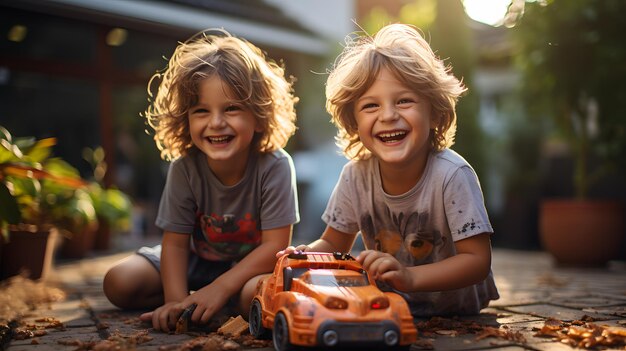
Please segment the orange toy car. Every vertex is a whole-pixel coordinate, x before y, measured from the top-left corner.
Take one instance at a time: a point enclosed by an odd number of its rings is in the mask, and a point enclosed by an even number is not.
[[[373,280],[356,260],[348,254],[312,252],[296,252],[279,258],[272,275],[260,281],[257,286],[255,295],[250,309],[249,322],[250,333],[257,338],[269,337],[271,331],[275,349],[279,351],[291,349],[293,345],[326,347],[341,346],[373,346],[408,348],[416,339],[418,333],[406,302],[399,294],[379,290]]]

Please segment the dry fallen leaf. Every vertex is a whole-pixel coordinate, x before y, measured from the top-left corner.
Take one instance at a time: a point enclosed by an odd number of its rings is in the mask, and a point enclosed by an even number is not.
[[[619,348],[626,349],[626,328],[606,326],[584,321],[584,320],[593,318],[582,318],[583,320],[568,322],[559,321],[558,326],[555,320],[550,320],[534,335],[538,337],[549,337],[575,348],[592,349]]]
[[[484,327],[482,332],[477,335],[476,340],[481,340],[485,338],[492,337],[519,342],[520,343],[525,343],[526,341],[525,337],[518,331],[511,331],[504,328],[499,328],[487,326]]]
[[[428,342],[428,338],[436,337],[438,335],[453,337],[466,334],[476,334],[476,340],[479,340],[490,337],[520,342],[525,342],[525,339],[521,333],[508,330],[507,325],[501,328],[479,324],[475,321],[469,320],[462,320],[455,318],[432,317],[430,320],[417,322],[416,326],[420,332],[421,337],[417,341],[418,344],[424,343],[425,347],[419,346],[425,348],[432,347],[432,342]],[[427,340],[423,341],[425,337]]]
[[[36,282],[21,276],[16,276],[0,282],[0,323],[4,324],[21,318],[24,314],[38,305],[64,300],[66,294],[60,289],[48,286],[42,282]]]

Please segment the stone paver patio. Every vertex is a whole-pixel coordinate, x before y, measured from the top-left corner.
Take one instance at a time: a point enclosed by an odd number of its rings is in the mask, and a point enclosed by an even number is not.
[[[418,327],[422,325],[419,342],[411,346],[411,350],[433,348],[437,350],[574,350],[556,339],[534,336],[550,317],[565,322],[580,320],[591,321],[599,325],[626,327],[626,262],[614,262],[605,268],[567,268],[555,266],[546,253],[494,249],[493,270],[502,299],[494,302],[478,316],[442,321],[446,323],[456,322],[447,331],[445,325],[433,328],[433,321],[418,321]],[[157,332],[138,320],[138,312],[121,311],[110,304],[103,295],[101,287],[102,277],[112,263],[129,253],[122,253],[81,260],[57,265],[49,281],[60,285],[67,295],[65,300],[41,307],[23,321],[34,324],[43,317],[51,317],[61,322],[65,328],[50,328],[45,335],[23,340],[11,340],[4,348],[9,351],[28,350],[83,350],[107,346],[100,342],[111,338],[133,335],[137,343],[122,344],[121,349],[160,350],[194,349],[188,343],[203,333],[171,334]],[[458,325],[470,325],[472,321],[484,329],[470,333],[459,332]],[[259,348],[240,345],[240,349],[265,351],[274,349],[271,345]],[[499,337],[485,337],[485,330],[498,333]],[[617,349],[625,350],[626,346],[621,345]]]

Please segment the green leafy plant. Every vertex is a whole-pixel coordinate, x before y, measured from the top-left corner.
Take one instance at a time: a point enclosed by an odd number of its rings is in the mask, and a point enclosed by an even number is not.
[[[52,148],[56,143],[56,139],[52,138],[37,140],[33,137],[13,138],[10,132],[0,125],[0,223],[3,235],[7,240],[10,227],[26,229],[30,231],[48,229],[53,226],[58,228],[62,233],[77,232],[78,228],[94,224],[95,218],[95,210],[90,198],[85,191],[87,183],[82,180],[77,170],[61,159],[51,157]]]
[[[92,165],[93,173],[93,179],[90,183],[87,189],[95,208],[96,214],[100,221],[106,221],[109,225],[111,230],[122,231],[128,231],[130,228],[130,220],[132,209],[132,203],[128,195],[115,187],[105,188],[104,179],[107,169],[107,165],[105,161],[105,154],[102,147],[98,147],[94,149],[88,148],[83,149],[83,158]]]
[[[544,0],[512,6],[508,12],[515,25],[514,33],[519,52],[518,61],[523,73],[523,88],[530,113],[535,116],[547,116],[553,123],[554,137],[565,142],[568,146],[575,163],[573,179],[576,195],[580,199],[588,197],[591,187],[609,173],[622,172],[626,167],[623,156],[626,151],[626,87],[624,83],[626,52],[623,35],[626,28],[623,14],[626,9],[626,2],[619,0]]]
[[[43,179],[41,182],[41,196],[43,201],[40,202],[40,211],[38,215],[39,220],[45,221],[54,225],[67,237],[80,234],[86,229],[93,230],[97,229],[98,223],[96,216],[95,205],[89,195],[88,183],[81,178],[78,170],[63,160],[58,158],[50,158],[43,165],[49,173],[57,177],[80,180],[80,187],[75,187],[70,184],[59,182],[52,179]]]

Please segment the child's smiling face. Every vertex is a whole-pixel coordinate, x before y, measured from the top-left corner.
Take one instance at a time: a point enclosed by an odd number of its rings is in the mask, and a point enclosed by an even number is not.
[[[235,97],[230,87],[217,76],[213,75],[201,81],[198,88],[198,103],[190,108],[188,114],[190,134],[193,144],[207,156],[209,164],[213,170],[215,162],[228,161],[228,164],[235,165],[245,164],[247,159],[255,131],[262,131],[253,113]]]
[[[354,105],[354,114],[358,127],[359,138],[365,147],[380,160],[381,165],[407,166],[417,159],[424,159],[428,153],[430,148],[429,136],[431,127],[431,103],[396,78],[394,74],[386,68],[382,68],[371,86],[356,101]]]

